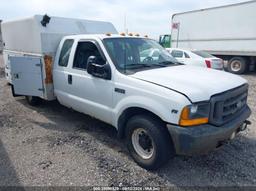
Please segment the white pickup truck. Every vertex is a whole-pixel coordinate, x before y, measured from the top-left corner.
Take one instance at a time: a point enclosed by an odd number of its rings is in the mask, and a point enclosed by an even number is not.
[[[225,142],[234,138],[237,133],[245,129],[248,123],[247,118],[252,114],[247,104],[248,84],[243,78],[225,72],[181,65],[164,49],[156,41],[142,37],[136,37],[113,34],[90,34],[63,36],[54,54],[50,54],[45,51],[35,53],[31,48],[29,52],[17,50],[17,43],[11,44],[12,39],[27,38],[18,33],[13,34],[12,38],[6,38],[8,29],[14,28],[8,25],[22,26],[22,21],[10,22],[3,23],[2,27],[5,46],[4,53],[6,61],[10,68],[10,81],[14,95],[25,95],[29,103],[33,105],[38,104],[39,99],[51,100],[56,99],[62,104],[77,111],[90,115],[114,126],[118,132],[118,137],[125,138],[130,154],[137,163],[147,169],[155,169],[167,162],[173,155],[189,155],[208,152],[220,146]],[[34,27],[41,28],[37,31],[46,31],[52,27],[57,18],[51,18],[46,26],[41,26],[40,21],[44,16],[36,16],[41,19],[31,18]],[[46,48],[52,47],[49,33],[47,38],[40,38]],[[23,49],[36,43],[28,40]],[[158,55],[150,55],[151,50],[157,49]],[[38,50],[42,50],[41,45]]]

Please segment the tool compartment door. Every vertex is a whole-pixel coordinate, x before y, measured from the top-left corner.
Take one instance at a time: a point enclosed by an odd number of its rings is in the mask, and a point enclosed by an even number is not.
[[[41,58],[37,57],[21,56],[11,56],[9,57],[10,65],[10,70],[12,82],[12,90],[14,95],[19,95],[32,96],[43,97],[43,80],[42,67]]]

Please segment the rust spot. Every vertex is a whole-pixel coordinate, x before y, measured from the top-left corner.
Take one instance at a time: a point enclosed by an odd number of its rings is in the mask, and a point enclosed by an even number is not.
[[[45,67],[45,71],[46,75],[45,82],[46,84],[50,84],[53,83],[52,70],[52,66],[53,60],[51,56],[47,55],[44,56]]]

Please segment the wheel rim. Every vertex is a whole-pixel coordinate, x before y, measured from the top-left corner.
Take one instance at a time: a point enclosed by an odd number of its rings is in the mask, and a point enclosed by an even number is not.
[[[134,149],[139,156],[144,159],[149,159],[153,156],[154,150],[155,149],[154,146],[153,141],[150,135],[144,129],[140,128],[139,128],[135,130],[132,135],[132,144]]]
[[[231,63],[231,67],[232,71],[238,72],[238,70],[239,72],[241,68],[241,64],[240,61],[234,61]]]

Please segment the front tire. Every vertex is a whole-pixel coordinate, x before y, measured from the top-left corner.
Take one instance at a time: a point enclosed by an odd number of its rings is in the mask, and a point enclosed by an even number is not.
[[[175,155],[175,152],[168,132],[163,123],[159,120],[152,116],[143,115],[139,115],[133,117],[128,121],[126,129],[126,141],[128,149],[132,157],[135,161],[138,164],[142,167],[149,170],[154,170],[166,163],[169,159]]]
[[[32,96],[26,96],[26,101],[27,101],[29,105],[34,106],[36,106],[40,104],[42,100],[38,97]]]

